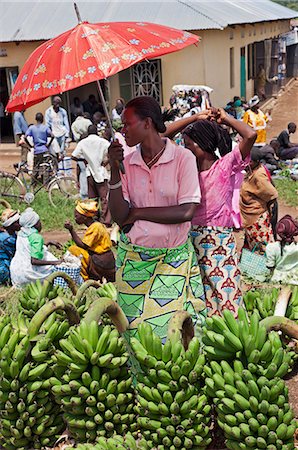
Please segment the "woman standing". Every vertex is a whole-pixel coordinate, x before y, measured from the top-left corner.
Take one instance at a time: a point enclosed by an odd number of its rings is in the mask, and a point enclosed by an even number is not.
[[[274,236],[271,221],[271,209],[278,197],[278,193],[269,178],[266,170],[262,164],[258,161],[252,161],[247,168],[247,173],[242,184],[240,195],[240,209],[242,221],[242,225],[245,231],[245,241],[244,245],[252,251],[257,251],[264,255],[267,243],[274,242]]]
[[[242,300],[240,285],[240,272],[238,268],[238,260],[235,241],[233,233],[233,197],[236,177],[249,162],[249,155],[257,134],[250,127],[226,114],[224,110],[212,108],[209,112],[209,120],[199,120],[185,129],[183,133],[185,146],[191,150],[196,157],[202,196],[201,203],[197,207],[192,222],[192,229],[191,233],[201,270],[209,315],[221,315],[223,309],[228,308],[237,316],[237,312]],[[242,136],[242,141],[231,151],[232,145],[230,137],[226,129],[222,125],[232,128]],[[217,148],[222,157],[218,158],[215,152]]]
[[[168,139],[164,139],[158,134],[166,131],[160,107],[152,97],[138,97],[128,103],[123,113],[124,133],[127,146],[138,145],[137,150],[131,153],[124,159],[125,175],[119,176],[119,161],[123,161],[123,149],[118,141],[112,143],[109,149],[109,154],[111,169],[110,194],[110,209],[114,219],[122,229],[116,264],[117,268],[116,281],[119,294],[119,303],[130,322],[130,328],[134,331],[142,320],[148,321],[163,339],[166,335],[168,322],[175,311],[185,309],[189,311],[196,322],[204,320],[200,312],[205,309],[205,304],[201,301],[204,297],[200,273],[192,245],[188,238],[192,218],[197,205],[200,201],[200,192],[194,157],[190,152],[186,152]]]
[[[10,279],[10,264],[16,250],[16,239],[17,237],[16,232],[20,230],[19,219],[20,215],[17,211],[7,208],[2,213],[1,219],[2,223],[3,229],[0,228],[0,284],[8,283]]]
[[[77,203],[74,214],[76,223],[87,227],[83,239],[80,238],[69,221],[64,224],[65,228],[69,230],[72,238],[76,244],[69,247],[69,252],[78,257],[82,257],[81,264],[82,264],[81,273],[84,280],[91,279],[102,281],[103,277],[110,281],[115,281],[115,261],[113,253],[111,250],[112,244],[107,228],[103,224],[98,221],[98,203],[93,200],[85,200]]]

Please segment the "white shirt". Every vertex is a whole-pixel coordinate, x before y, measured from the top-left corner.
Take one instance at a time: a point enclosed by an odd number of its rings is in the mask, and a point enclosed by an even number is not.
[[[93,175],[92,176],[97,183],[101,183],[105,180],[109,180],[110,176],[106,168],[101,165],[103,161],[107,155],[110,143],[106,140],[94,134],[92,134],[85,138],[80,141],[72,154],[73,157],[78,158],[84,159],[88,162],[87,171],[87,176]]]
[[[88,119],[83,117],[84,116],[78,116],[71,126],[71,129],[74,137],[76,141],[80,141],[79,140],[83,134],[88,132],[88,127],[93,124],[92,123],[91,120]]]

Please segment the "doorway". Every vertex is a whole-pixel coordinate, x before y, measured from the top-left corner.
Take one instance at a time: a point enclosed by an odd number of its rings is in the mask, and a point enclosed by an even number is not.
[[[241,47],[240,52],[240,97],[242,98],[246,98],[246,56],[245,47]]]
[[[10,94],[15,83],[18,75],[18,68],[16,67],[8,68],[0,68],[0,143],[7,142],[14,142],[14,137],[12,121],[12,114],[5,114],[5,108],[8,102]]]

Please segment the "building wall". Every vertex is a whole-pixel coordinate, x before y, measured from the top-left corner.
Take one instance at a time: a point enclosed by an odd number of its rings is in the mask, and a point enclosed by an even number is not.
[[[163,104],[167,104],[172,92],[172,85],[177,84],[206,84],[214,89],[211,98],[214,105],[225,105],[234,95],[240,95],[240,49],[245,46],[247,55],[247,46],[251,43],[275,37],[290,30],[290,20],[282,20],[281,21],[267,22],[257,24],[229,27],[224,30],[203,30],[194,32],[203,38],[197,46],[192,46],[178,52],[162,57]],[[1,48],[6,49],[7,56],[0,57],[0,67],[12,67],[17,66],[20,71],[27,58],[37,46],[41,44],[41,40],[32,42],[8,43],[2,43]],[[110,101],[112,107],[120,94],[118,74],[109,79]],[[50,104],[50,100],[48,99],[43,102],[28,109],[25,114],[28,123],[33,123],[36,112],[45,110]],[[230,86],[230,47],[234,47],[235,85],[232,89]],[[94,85],[87,85],[78,92],[83,101],[94,90]],[[254,80],[246,80],[246,98],[251,97],[254,93]],[[75,92],[70,92],[70,101],[74,97]],[[247,57],[246,58],[246,73],[247,71]]]

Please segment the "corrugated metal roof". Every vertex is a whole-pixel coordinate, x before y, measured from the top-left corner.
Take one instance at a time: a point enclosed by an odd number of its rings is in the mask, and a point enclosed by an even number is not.
[[[214,29],[222,29],[229,25],[235,24],[259,22],[273,20],[294,18],[298,15],[293,11],[269,0],[220,0],[216,1],[198,0],[142,1],[138,0],[132,1],[111,0],[109,1],[77,2],[83,19],[92,22],[131,21],[146,21],[165,25],[187,30]],[[72,2],[46,2],[42,0],[33,2],[0,2],[0,42],[38,40],[49,39],[75,26],[77,22]]]

